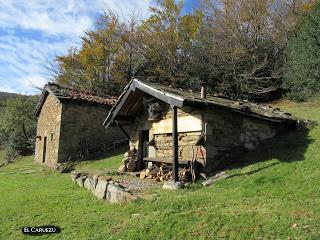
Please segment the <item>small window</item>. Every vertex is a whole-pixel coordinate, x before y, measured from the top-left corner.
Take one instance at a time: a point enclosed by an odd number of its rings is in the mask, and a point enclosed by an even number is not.
[[[54,134],[52,132],[51,135],[51,141],[53,141]]]

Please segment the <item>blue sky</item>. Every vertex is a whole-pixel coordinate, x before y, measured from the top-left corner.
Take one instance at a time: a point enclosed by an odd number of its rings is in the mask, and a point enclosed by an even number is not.
[[[95,21],[98,15],[103,13],[104,9],[111,9],[120,15],[124,16],[134,11],[139,11],[142,17],[148,17],[148,6],[152,5],[154,0],[0,0],[0,91],[15,92],[25,94],[35,94],[39,92],[34,86],[42,87],[46,82],[51,80],[51,76],[47,68],[49,62],[53,60],[56,55],[65,54],[69,47],[78,45],[80,41],[80,37],[85,30],[93,29]],[[187,13],[197,6],[197,0],[185,0],[185,7],[182,12]]]

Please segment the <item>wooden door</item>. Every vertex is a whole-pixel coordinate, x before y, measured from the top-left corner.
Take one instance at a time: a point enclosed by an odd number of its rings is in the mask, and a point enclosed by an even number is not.
[[[149,134],[149,130],[143,130],[142,133],[142,150],[143,154],[142,155],[143,157],[147,157],[148,155],[148,150]]]
[[[46,162],[46,158],[47,144],[47,137],[44,137],[43,148],[43,153],[42,162],[45,163]]]

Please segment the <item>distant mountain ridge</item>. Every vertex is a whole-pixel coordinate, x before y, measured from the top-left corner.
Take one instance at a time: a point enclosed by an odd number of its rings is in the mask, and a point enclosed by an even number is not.
[[[4,100],[17,97],[18,96],[22,94],[11,93],[5,92],[0,92],[0,101],[3,100]]]

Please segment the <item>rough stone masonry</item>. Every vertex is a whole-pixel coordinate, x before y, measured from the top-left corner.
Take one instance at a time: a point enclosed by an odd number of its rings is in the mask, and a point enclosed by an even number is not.
[[[85,188],[93,193],[98,199],[102,199],[109,202],[114,203],[124,203],[132,201],[137,199],[138,197],[131,192],[119,183],[115,181],[113,181],[111,177],[106,176],[102,176],[92,175],[82,172],[72,172],[71,177],[72,181],[80,186],[80,187]]]

